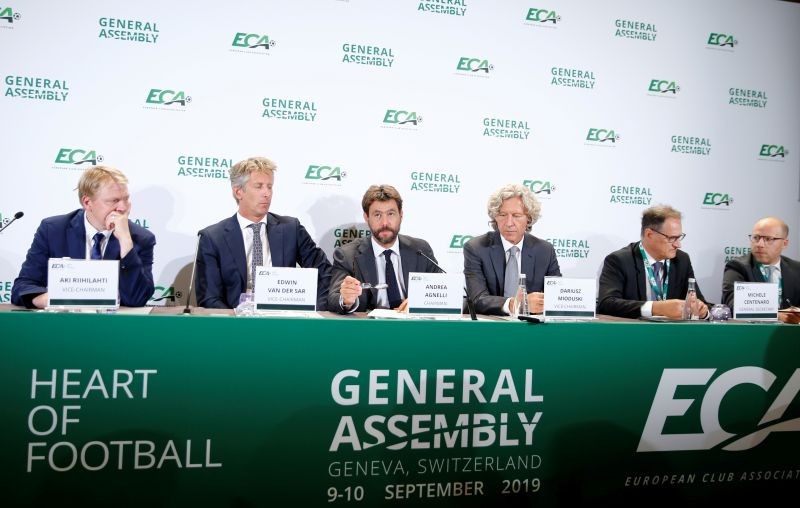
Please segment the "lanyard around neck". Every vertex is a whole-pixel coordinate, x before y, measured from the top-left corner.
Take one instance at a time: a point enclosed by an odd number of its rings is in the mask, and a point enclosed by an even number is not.
[[[657,300],[666,300],[666,296],[668,292],[668,279],[670,267],[670,260],[668,259],[664,261],[665,269],[663,283],[663,289],[659,290],[653,269],[648,260],[647,256],[643,247],[640,242],[639,247],[642,258],[647,271],[647,275],[651,290]]]

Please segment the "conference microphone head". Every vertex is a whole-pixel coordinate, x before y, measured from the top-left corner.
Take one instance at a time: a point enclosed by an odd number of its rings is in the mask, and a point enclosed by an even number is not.
[[[21,211],[15,212],[14,219],[19,219],[24,216],[24,213]]]

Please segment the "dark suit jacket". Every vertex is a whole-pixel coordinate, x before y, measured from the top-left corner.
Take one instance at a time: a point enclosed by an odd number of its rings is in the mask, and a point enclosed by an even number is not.
[[[199,244],[196,271],[197,305],[208,308],[233,308],[237,306],[241,294],[247,291],[247,276],[246,255],[243,236],[236,214],[202,230]],[[330,264],[325,254],[315,243],[305,229],[296,218],[268,213],[266,220],[272,266],[314,268],[318,269],[317,310],[324,312],[330,279]]]
[[[363,282],[377,283],[378,279],[377,267],[370,237],[360,238],[335,249],[333,256],[333,263],[330,294],[328,296],[328,310],[342,313],[346,312],[339,304],[341,282],[349,275]],[[410,272],[438,273],[442,271],[416,251],[420,250],[435,261],[435,257],[429,244],[424,240],[404,235],[398,235],[404,285],[407,291]],[[365,289],[359,299],[359,304],[355,311],[362,312],[376,308],[377,302],[377,291]]]
[[[503,307],[507,299],[503,296],[504,292],[505,267],[506,263],[505,252],[499,232],[493,231],[469,240],[464,246],[464,272],[468,294],[474,303],[476,312],[482,314],[504,315]],[[521,270],[526,276],[527,292],[544,292],[544,276],[561,276],[560,270],[554,248],[546,241],[525,233],[521,255]]]
[[[647,300],[646,293],[647,275],[639,248],[639,242],[635,242],[608,255],[605,259],[599,282],[597,313],[635,319],[641,317],[641,307]],[[688,278],[695,278],[689,255],[679,249],[674,259],[670,259],[667,299],[684,299],[688,290]],[[696,285],[697,297],[707,304],[698,285]]]
[[[726,263],[723,277],[722,292],[722,303],[727,304],[733,311],[734,305],[734,282],[764,282],[763,277],[754,260],[751,253],[731,260]],[[800,262],[781,255],[782,298],[779,307],[783,308],[795,305],[800,305]]]
[[[49,258],[68,257],[78,259],[86,259],[86,235],[84,223],[84,209],[79,209],[68,214],[46,218],[41,223],[37,230],[18,277],[13,284],[11,300],[13,304],[33,308],[32,299],[47,291],[47,263]],[[151,232],[129,220],[129,227],[134,247],[124,258],[120,259],[120,247],[118,239],[113,234],[108,238],[103,259],[110,260],[120,260],[119,288],[120,302],[122,306],[139,307],[144,306],[153,293],[154,287],[152,272],[153,251],[156,240]]]

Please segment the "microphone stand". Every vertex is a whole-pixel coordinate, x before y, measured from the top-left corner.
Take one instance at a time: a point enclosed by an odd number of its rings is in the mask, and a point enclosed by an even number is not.
[[[22,217],[23,217],[24,213],[21,211],[17,211],[19,212],[16,212],[13,218],[5,225],[1,227],[0,228],[0,232],[4,231],[7,228],[14,222],[18,219]]]
[[[193,261],[189,287],[187,297],[187,301],[186,306],[183,311],[183,314],[191,314],[190,307],[191,296],[193,291],[194,281],[196,270],[196,266],[197,258],[199,250],[199,243],[202,236],[202,231],[197,233],[196,247]]]

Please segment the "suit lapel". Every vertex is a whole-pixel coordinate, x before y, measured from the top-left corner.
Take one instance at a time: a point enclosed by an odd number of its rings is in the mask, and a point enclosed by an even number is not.
[[[399,235],[399,246],[403,275],[403,282],[406,295],[408,286],[409,274],[411,272],[419,272],[419,256],[415,250],[410,246],[408,240]]]
[[[236,215],[235,215],[225,223],[224,232],[224,236],[230,255],[238,270],[242,279],[242,287],[246,287],[247,275],[246,256],[243,238]]]
[[[364,239],[355,258],[357,263],[358,273],[355,277],[362,276],[361,282],[368,282],[374,284],[378,282],[376,262],[370,237]],[[363,294],[367,295],[366,307],[374,307],[375,294],[375,290],[364,290]],[[357,273],[354,266],[354,274]]]
[[[642,301],[647,300],[646,283],[647,285],[646,274],[644,268],[644,264],[639,247],[639,242],[632,244],[631,249],[637,282],[638,299]],[[670,273],[674,272],[671,268]]]
[[[504,290],[505,266],[506,263],[505,258],[505,252],[501,241],[499,232],[493,232],[491,236],[490,256],[493,268],[495,272],[498,288],[501,294]]]
[[[531,235],[527,234],[524,237],[521,261],[521,272],[527,274],[532,274],[528,279],[526,276],[526,284],[529,289],[537,278],[534,272],[535,267],[534,260],[534,239]]]
[[[84,223],[84,211],[79,211],[70,221],[66,233],[67,248],[68,256],[74,259],[86,259],[86,235]]]
[[[118,240],[114,234],[112,233],[108,239],[107,243],[103,257],[104,260],[120,260],[120,245]]]
[[[283,228],[278,228],[278,220],[273,214],[267,214],[267,238],[270,249],[270,253],[272,265],[278,267],[289,266],[285,263],[284,256],[284,252],[282,248],[284,244],[283,238],[284,234]],[[294,267],[296,263],[292,263],[291,266]]]

